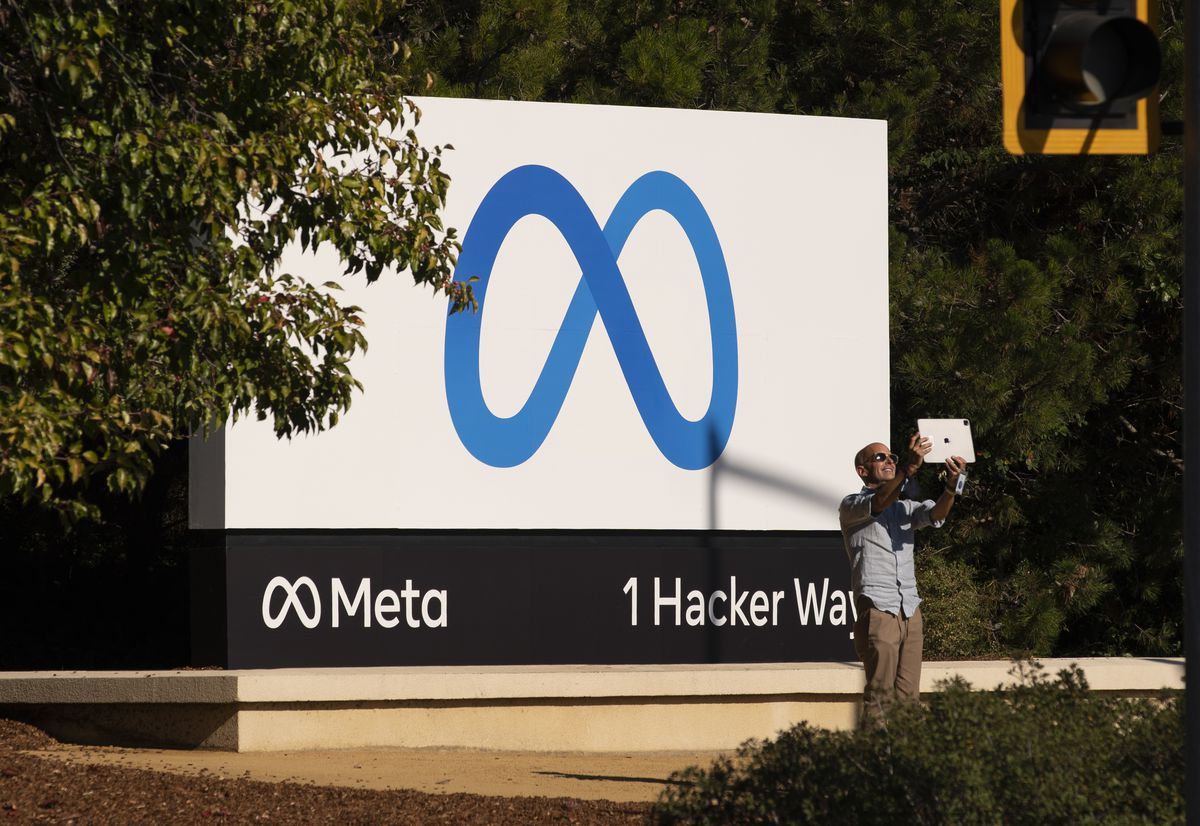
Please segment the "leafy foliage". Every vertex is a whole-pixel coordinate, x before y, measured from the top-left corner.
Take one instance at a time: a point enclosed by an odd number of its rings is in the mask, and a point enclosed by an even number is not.
[[[961,679],[945,684],[924,703],[896,707],[881,730],[832,732],[802,724],[769,741],[747,743],[734,758],[722,758],[707,768],[692,768],[677,774],[652,811],[651,822],[662,824],[838,823],[865,824],[900,822],[919,824],[1156,824],[1184,822],[1183,702],[1178,694],[1166,700],[1133,700],[1092,695],[1077,666],[1050,680],[1037,667],[1025,666],[1016,684],[991,692],[972,691]]]
[[[430,79],[432,94],[724,109],[888,119],[891,223],[892,444],[903,443],[918,417],[965,416],[972,419],[980,460],[947,530],[923,538],[926,551],[957,585],[931,590],[926,620],[935,657],[990,653],[1179,653],[1181,646],[1180,282],[1182,238],[1181,147],[1170,140],[1152,157],[1013,157],[1002,149],[997,6],[982,0],[900,0],[888,3],[776,3],[769,0],[599,0],[582,4],[561,0],[414,0],[390,24],[412,45],[414,66]],[[1164,80],[1160,87],[1164,119],[1180,120],[1182,69],[1181,3],[1171,0],[1162,6]],[[751,145],[715,161],[757,175]],[[972,643],[950,624],[969,616],[982,622]]]
[[[339,303],[332,284],[320,289],[279,268],[284,245],[298,238],[308,251],[327,245],[343,259],[347,272],[375,280],[387,270],[409,270],[415,281],[446,292],[460,308],[471,298],[449,280],[456,242],[437,217],[448,185],[436,152],[419,146],[411,129],[417,114],[402,97],[396,44],[381,40],[379,5],[357,0],[270,3],[179,0],[139,5],[110,0],[0,0],[0,492],[51,506],[70,519],[97,514],[95,489],[134,495],[144,486],[167,443],[253,409],[283,436],[330,426],[348,406],[357,385],[346,364],[366,344],[357,308]]]

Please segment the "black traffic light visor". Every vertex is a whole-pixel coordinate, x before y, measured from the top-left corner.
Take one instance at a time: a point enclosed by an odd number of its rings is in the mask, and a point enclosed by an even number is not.
[[[1130,17],[1108,18],[1093,12],[1081,11],[1062,19],[1050,33],[1042,58],[1042,64],[1053,87],[1055,99],[1072,108],[1088,109],[1146,96],[1158,82],[1161,66],[1161,57],[1157,38],[1151,28],[1138,19]]]

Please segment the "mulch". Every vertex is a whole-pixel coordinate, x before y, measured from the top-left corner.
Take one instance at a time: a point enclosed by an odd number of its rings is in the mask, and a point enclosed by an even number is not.
[[[36,756],[33,752],[56,747],[59,743],[41,731],[18,721],[0,720],[0,823],[153,824],[273,823],[284,824],[513,824],[634,824],[644,822],[649,804],[534,797],[493,797],[465,794],[436,795],[404,790],[380,791],[182,775],[129,768],[71,764]]]

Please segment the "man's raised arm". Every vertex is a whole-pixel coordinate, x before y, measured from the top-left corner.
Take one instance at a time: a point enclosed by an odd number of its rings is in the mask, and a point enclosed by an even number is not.
[[[896,472],[892,479],[885,481],[876,488],[872,503],[872,512],[877,514],[882,512],[897,500],[906,478],[916,475],[923,463],[924,457],[932,448],[931,442],[917,433],[910,437],[907,455],[903,468],[897,465]]]
[[[931,520],[936,523],[944,521],[952,508],[956,494],[956,487],[958,479],[965,469],[967,463],[962,457],[954,456],[946,460],[946,468],[947,472],[946,485],[944,490],[929,513]]]

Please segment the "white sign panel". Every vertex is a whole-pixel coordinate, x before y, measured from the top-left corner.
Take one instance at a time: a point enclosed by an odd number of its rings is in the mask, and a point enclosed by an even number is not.
[[[856,486],[851,457],[865,443],[889,438],[888,372],[886,123],[877,121],[617,107],[421,98],[423,144],[453,144],[443,163],[452,180],[445,221],[464,239],[457,277],[476,276],[480,312],[447,317],[446,301],[392,273],[369,287],[360,279],[342,279],[345,300],[363,306],[370,351],[351,366],[365,386],[337,427],[326,433],[278,442],[267,423],[241,420],[217,440],[193,447],[192,527],[287,529],[647,529],[836,530],[836,504]],[[335,255],[287,255],[283,268],[318,283],[340,276]]]

